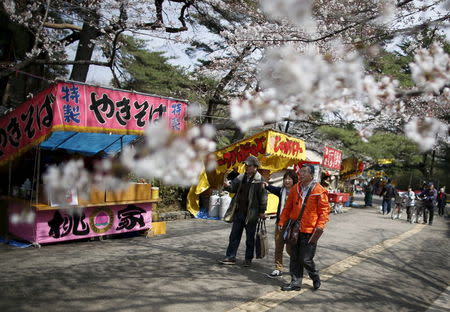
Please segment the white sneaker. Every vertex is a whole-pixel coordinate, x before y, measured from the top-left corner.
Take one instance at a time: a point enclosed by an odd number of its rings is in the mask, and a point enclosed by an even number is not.
[[[282,276],[282,272],[281,271],[276,269],[277,270],[275,270],[271,273],[266,275],[269,276],[267,277],[274,278]]]

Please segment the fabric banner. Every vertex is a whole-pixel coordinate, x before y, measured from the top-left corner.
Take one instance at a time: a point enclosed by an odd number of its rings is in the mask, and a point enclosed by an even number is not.
[[[215,152],[218,165],[214,171],[210,172],[204,172],[200,175],[198,185],[192,186],[187,197],[187,208],[195,217],[200,210],[199,195],[210,188],[221,188],[224,177],[230,171],[244,172],[244,167],[243,162],[248,156],[253,155],[259,159],[261,165],[260,169],[268,171],[269,175],[273,173],[284,169],[306,158],[306,150],[304,141],[273,130],[267,130],[256,134],[246,139],[242,140]]]
[[[229,146],[216,152],[217,165],[216,172],[224,172],[242,165],[242,163],[248,156],[253,155],[260,159],[262,168],[272,170],[281,170],[280,166],[275,164],[268,168],[268,166],[271,162],[269,158],[278,160],[282,158],[300,160],[306,158],[305,145],[304,141],[272,130],[268,130],[258,134]]]
[[[269,131],[268,134],[269,134],[267,148],[266,152],[271,155],[275,155],[280,156],[285,158],[296,159],[306,159],[306,152],[305,143],[303,140],[292,137],[273,131]]]
[[[323,154],[322,167],[336,170],[340,170],[341,169],[342,157],[342,151],[325,146],[323,152]]]
[[[132,134],[137,135],[142,134],[146,126],[162,119],[167,121],[169,127],[177,131],[185,130],[186,125],[185,120],[187,105],[184,101],[127,91],[97,87],[88,85],[69,82],[58,82],[22,104],[10,113],[0,118],[0,165],[32,146],[41,142],[49,136],[52,131],[96,132],[118,134]]]

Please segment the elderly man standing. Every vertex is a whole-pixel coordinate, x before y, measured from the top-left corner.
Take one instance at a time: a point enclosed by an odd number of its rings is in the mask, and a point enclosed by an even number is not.
[[[321,284],[320,276],[313,259],[316,252],[317,240],[329,219],[330,206],[328,200],[328,193],[321,185],[313,180],[315,166],[305,163],[299,172],[299,182],[292,188],[279,221],[278,225],[281,230],[289,219],[295,220],[299,219],[303,204],[305,202],[300,222],[299,234],[298,239],[296,244],[291,245],[290,266],[291,282],[287,285],[280,287],[284,291],[293,291],[301,289],[304,267],[308,272],[309,276],[312,280],[314,289],[320,288]]]
[[[229,239],[229,243],[226,252],[226,257],[220,262],[223,264],[235,264],[237,252],[244,228],[246,232],[246,248],[244,266],[250,266],[254,255],[255,239],[255,235],[258,218],[264,218],[267,204],[267,192],[263,184],[263,177],[256,171],[260,165],[256,157],[251,155],[244,161],[245,167],[245,173],[238,176],[231,181],[224,180],[224,190],[228,191],[235,194],[230,205],[236,205],[235,212],[233,218],[233,224]]]

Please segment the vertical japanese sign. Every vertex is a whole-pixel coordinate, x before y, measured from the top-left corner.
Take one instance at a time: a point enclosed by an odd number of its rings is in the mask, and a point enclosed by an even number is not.
[[[131,134],[138,135],[143,133],[145,127],[160,120],[165,120],[170,128],[176,131],[184,130],[187,106],[186,102],[178,100],[119,90],[115,90],[87,85],[64,82],[59,82],[40,93],[31,99],[25,102],[12,112],[0,118],[0,164],[7,161],[22,151],[42,141],[54,130],[60,130],[90,132],[99,132],[119,134]]]
[[[323,152],[323,154],[322,167],[331,169],[335,170],[339,170],[341,169],[342,155],[342,151],[338,150],[325,146]]]

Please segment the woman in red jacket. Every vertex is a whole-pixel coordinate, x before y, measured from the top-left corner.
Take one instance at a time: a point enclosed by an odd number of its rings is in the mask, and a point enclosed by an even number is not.
[[[280,230],[289,219],[298,220],[304,199],[307,197],[303,213],[300,224],[298,241],[295,245],[291,245],[290,270],[291,278],[291,282],[287,285],[280,288],[284,291],[300,290],[302,282],[304,267],[308,272],[309,276],[313,281],[313,285],[314,289],[318,289],[321,284],[319,273],[313,259],[315,255],[317,244],[316,240],[310,240],[313,232],[317,229],[317,232],[323,230],[329,219],[330,206],[328,200],[328,193],[320,184],[313,181],[314,171],[314,166],[310,164],[304,164],[299,173],[299,182],[293,188],[290,193],[278,224]]]

